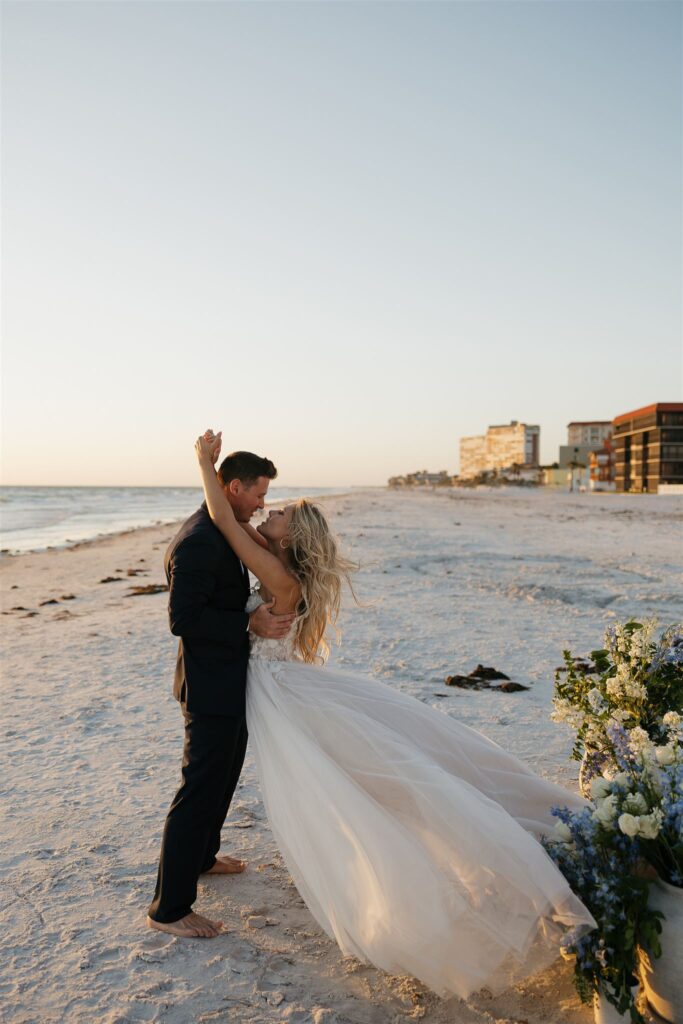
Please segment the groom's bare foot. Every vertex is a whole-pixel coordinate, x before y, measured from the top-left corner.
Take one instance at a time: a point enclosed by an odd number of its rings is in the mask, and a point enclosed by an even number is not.
[[[198,937],[212,938],[217,936],[222,931],[223,921],[214,921],[192,911],[191,913],[176,921],[168,923],[157,922],[148,916],[146,920],[148,927],[176,936],[189,938]]]
[[[246,862],[229,856],[217,857],[215,864],[204,874],[235,874],[243,872],[246,867]]]

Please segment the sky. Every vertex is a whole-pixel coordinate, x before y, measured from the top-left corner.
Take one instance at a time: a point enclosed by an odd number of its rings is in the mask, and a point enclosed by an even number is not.
[[[180,485],[197,483],[193,439],[207,426],[224,431],[224,450],[249,449],[275,460],[282,485],[383,484],[390,475],[423,469],[459,471],[459,438],[514,419],[541,426],[541,460],[552,462],[572,420],[605,419],[656,401],[680,401],[683,392],[681,171],[681,4],[575,0],[443,2],[15,2],[3,3],[2,294],[2,480],[7,485]]]

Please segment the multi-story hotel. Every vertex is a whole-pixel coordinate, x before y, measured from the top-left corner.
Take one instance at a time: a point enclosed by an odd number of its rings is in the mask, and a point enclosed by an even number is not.
[[[573,447],[586,447],[590,450],[597,450],[601,448],[605,440],[609,438],[612,432],[612,421],[572,421],[567,426],[567,445]]]
[[[514,466],[536,467],[539,463],[540,427],[512,421],[507,425],[495,425],[488,428],[486,435],[460,438],[460,477],[464,479],[472,478],[483,472],[509,469]]]
[[[663,493],[667,490],[683,490],[683,403],[657,403],[617,416],[613,422],[613,441],[615,453],[617,491]]]
[[[470,479],[485,471],[486,465],[486,440],[484,436],[472,436],[460,438],[460,471],[459,476],[464,479]]]

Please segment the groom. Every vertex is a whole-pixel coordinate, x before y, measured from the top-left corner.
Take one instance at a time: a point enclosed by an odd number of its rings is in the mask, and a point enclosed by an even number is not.
[[[262,605],[250,615],[244,610],[249,593],[249,574],[211,520],[205,503],[183,525],[166,552],[165,566],[169,587],[169,616],[171,632],[180,638],[173,694],[180,703],[185,718],[185,737],[182,767],[182,784],[171,805],[165,824],[155,895],[148,911],[147,923],[152,928],[183,937],[215,937],[223,924],[192,911],[200,873],[236,873],[244,870],[244,862],[228,857],[217,858],[220,835],[242,768],[247,742],[245,698],[249,645],[248,632],[275,640],[286,635],[295,616],[271,614],[270,605]],[[238,521],[246,525],[257,510],[262,510],[270,481],[278,474],[272,461],[248,452],[234,452],[223,461],[217,474]],[[217,443],[214,456],[216,463],[221,445]]]

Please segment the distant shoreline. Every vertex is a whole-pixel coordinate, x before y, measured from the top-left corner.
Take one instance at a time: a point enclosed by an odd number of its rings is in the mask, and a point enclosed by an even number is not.
[[[100,532],[93,536],[57,544],[45,545],[19,550],[3,547],[0,551],[0,562],[10,559],[14,560],[25,556],[66,551],[75,551],[134,534],[143,534],[170,527],[179,527],[187,516],[175,516],[168,519],[163,519],[126,528]],[[324,502],[333,499],[349,497],[372,491],[383,491],[383,487],[360,487],[311,496],[311,501]],[[266,502],[266,507],[279,504],[281,499]]]

